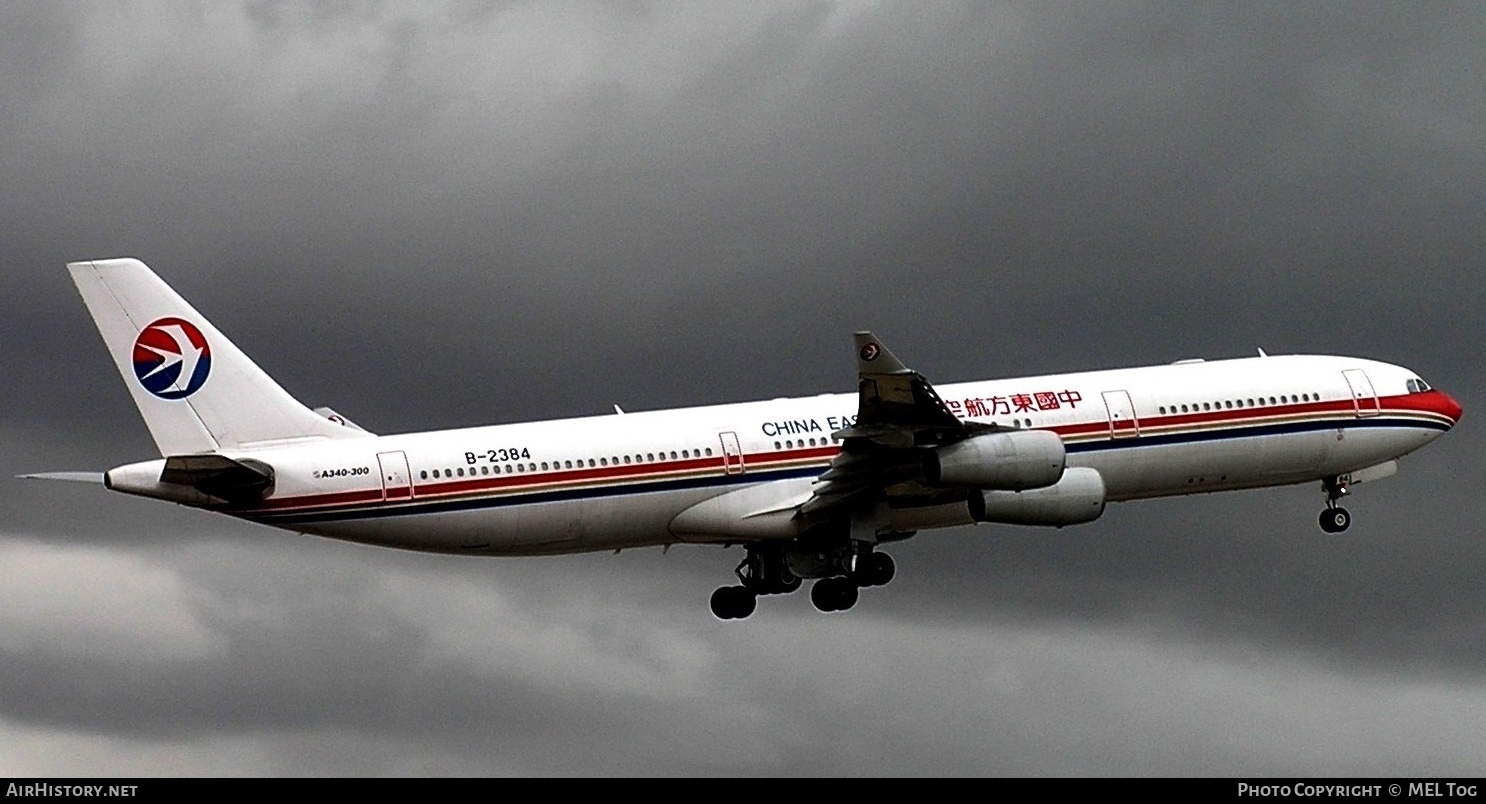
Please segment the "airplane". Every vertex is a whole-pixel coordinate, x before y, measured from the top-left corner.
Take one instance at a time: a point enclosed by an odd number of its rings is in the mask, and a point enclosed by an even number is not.
[[[896,575],[895,563],[881,548],[923,530],[979,524],[1061,527],[1096,521],[1110,502],[1319,481],[1325,500],[1319,526],[1329,534],[1347,530],[1352,516],[1338,504],[1354,484],[1392,475],[1399,459],[1451,429],[1463,415],[1461,405],[1405,367],[1360,358],[1314,355],[1252,357],[939,385],[910,370],[870,331],[854,334],[858,389],[851,393],[608,415],[397,435],[374,435],[329,408],[311,410],[298,402],[142,262],[125,258],[69,263],[69,270],[162,456],[97,472],[45,472],[22,477],[96,481],[115,491],[163,500],[308,534],[408,550],[483,556],[549,555],[681,544],[743,546],[736,582],[712,593],[710,611],[724,621],[751,616],[760,596],[794,592],[810,579],[812,603],[822,612],[850,610],[862,589],[884,585]]]

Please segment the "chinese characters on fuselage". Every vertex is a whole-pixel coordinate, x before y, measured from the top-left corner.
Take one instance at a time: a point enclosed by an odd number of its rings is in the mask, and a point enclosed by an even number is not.
[[[1017,393],[1003,396],[997,395],[986,397],[946,401],[951,412],[960,417],[974,418],[1042,411],[1049,411],[1076,407],[1083,399],[1079,391],[1065,389],[1061,391],[1046,391],[1031,393]]]

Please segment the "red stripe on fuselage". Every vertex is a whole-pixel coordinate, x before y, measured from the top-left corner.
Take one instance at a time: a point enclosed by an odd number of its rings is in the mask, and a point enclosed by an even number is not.
[[[577,487],[672,478],[680,476],[724,474],[723,458],[719,456],[707,458],[462,478],[412,483],[415,502],[503,492],[526,492],[540,488]],[[1195,413],[1157,414],[1136,414],[1141,429],[1214,427],[1223,428],[1269,423],[1298,416],[1327,416],[1343,421],[1357,419],[1357,408],[1351,399],[1236,408]],[[242,514],[271,513],[384,503],[382,488],[303,495],[265,500],[258,507],[233,512]],[[1440,391],[1379,397],[1380,415],[1419,414],[1441,418],[1453,425],[1460,417],[1460,406]],[[777,468],[781,465],[820,462],[823,466],[840,451],[837,445],[743,454],[742,461],[745,471]],[[1102,419],[1047,427],[1064,439],[1110,434],[1110,421]],[[387,504],[407,504],[411,498],[401,497]],[[1140,440],[1131,438],[1132,447]]]
[[[721,456],[709,458],[523,473],[420,481],[413,484],[414,493],[419,501],[437,497],[448,498],[498,491],[525,492],[535,488],[592,486],[691,475],[724,474]],[[245,514],[274,512],[382,502],[382,489],[378,488],[304,495],[265,500],[256,507],[234,512]],[[779,465],[829,459],[840,450],[836,447],[818,447],[744,455],[745,470],[773,468]],[[389,502],[406,502],[409,498],[403,497]]]

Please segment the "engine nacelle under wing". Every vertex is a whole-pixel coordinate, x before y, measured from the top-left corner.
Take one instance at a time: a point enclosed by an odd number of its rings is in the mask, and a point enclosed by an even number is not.
[[[970,516],[977,522],[1020,525],[1061,526],[1090,522],[1101,516],[1105,506],[1105,485],[1099,472],[1091,468],[1073,467],[1066,470],[1058,482],[1050,486],[1022,491],[987,490],[972,494],[969,501]]]
[[[1042,430],[987,433],[939,448],[931,452],[925,462],[926,479],[932,484],[1013,491],[1046,487],[1057,483],[1064,474],[1066,453],[1062,440],[1053,432]]]

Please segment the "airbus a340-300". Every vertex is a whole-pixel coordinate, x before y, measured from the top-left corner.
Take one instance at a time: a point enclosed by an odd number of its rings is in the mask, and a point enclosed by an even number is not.
[[[144,264],[132,258],[72,263],[68,267],[163,457],[98,472],[50,472],[28,477],[99,480],[115,491],[165,500],[309,534],[409,550],[488,556],[545,555],[687,543],[742,546],[735,584],[714,591],[711,610],[723,620],[750,616],[760,595],[790,593],[812,578],[811,599],[822,612],[850,609],[863,588],[889,583],[896,569],[882,547],[922,530],[982,523],[1058,527],[1095,521],[1108,502],[1318,481],[1326,499],[1319,526],[1333,534],[1349,527],[1350,515],[1337,503],[1354,483],[1391,475],[1398,459],[1453,428],[1462,407],[1407,368],[1359,358],[1315,355],[1264,356],[932,386],[868,332],[856,333],[857,393],[392,435],[373,435],[328,408],[311,410],[294,399]]]

